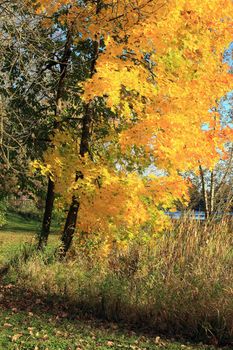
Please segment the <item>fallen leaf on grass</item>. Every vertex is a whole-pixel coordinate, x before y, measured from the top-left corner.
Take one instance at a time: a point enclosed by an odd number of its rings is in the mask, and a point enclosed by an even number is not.
[[[158,335],[155,339],[155,344],[159,344],[161,341],[161,339]]]
[[[9,328],[13,326],[12,324],[8,323],[4,323],[4,325],[2,325],[6,328]]]
[[[55,335],[58,336],[63,336],[63,332],[62,332],[58,330],[58,331],[55,332]]]
[[[110,341],[108,341],[107,344],[107,346],[113,346],[114,344],[114,342]]]
[[[36,328],[34,327],[28,327],[29,332],[30,331],[32,331]]]
[[[155,339],[155,344],[161,347],[166,347],[166,342],[162,341],[162,340],[158,335]]]
[[[18,340],[23,334],[22,333],[19,333],[14,335],[11,337],[12,342],[13,341],[14,342]]]

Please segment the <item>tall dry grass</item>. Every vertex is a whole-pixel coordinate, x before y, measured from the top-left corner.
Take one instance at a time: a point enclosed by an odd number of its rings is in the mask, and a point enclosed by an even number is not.
[[[119,250],[114,245],[107,259],[100,259],[96,248],[92,254],[84,253],[80,246],[74,245],[72,254],[66,262],[58,262],[51,252],[38,255],[33,253],[30,259],[15,259],[11,266],[10,277],[16,279],[18,284],[28,287],[40,293],[52,296],[61,296],[85,310],[110,320],[122,321],[149,328],[157,332],[173,335],[180,335],[197,340],[202,340],[217,344],[231,343],[233,339],[233,247],[232,224],[229,220],[224,218],[220,221],[198,222],[187,217],[173,223],[172,228],[159,237],[154,244],[131,242],[125,250]]]

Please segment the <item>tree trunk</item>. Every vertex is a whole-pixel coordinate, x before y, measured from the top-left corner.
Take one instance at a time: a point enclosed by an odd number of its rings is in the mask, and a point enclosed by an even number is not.
[[[78,214],[79,206],[80,208],[80,203],[78,197],[74,194],[72,197],[72,199],[66,220],[64,229],[61,240],[62,242],[62,246],[60,256],[63,257],[65,256],[71,245],[76,226]],[[83,120],[82,132],[80,146],[80,153],[81,157],[86,156],[84,155],[90,151],[88,149],[91,131],[93,109],[90,102],[86,106],[84,115]],[[76,182],[83,177],[82,173],[76,171],[76,176],[75,180]]]
[[[205,218],[207,219],[209,216],[209,209],[208,196],[207,192],[206,187],[204,176],[204,172],[200,164],[199,168],[201,181],[202,190],[202,194],[203,196],[204,206]]]
[[[78,214],[79,209],[80,205],[78,197],[74,194],[72,198],[65,225],[61,240],[62,242],[62,246],[60,256],[64,258],[71,245],[76,226]],[[92,101],[86,104],[82,124],[82,131],[80,143],[80,154],[82,158],[85,154],[89,153],[89,143],[91,134],[91,130],[93,121],[93,115],[94,111],[92,105]],[[99,44],[96,40],[93,47],[93,56],[91,64],[90,73],[90,79],[94,75],[95,71],[95,66],[98,56]],[[76,172],[76,177],[75,181],[77,181],[84,176],[78,172]]]
[[[51,224],[53,207],[54,199],[54,183],[49,176],[48,181],[48,185],[46,198],[46,202],[43,220],[42,227],[40,234],[38,245],[38,249],[43,249],[43,247],[47,245],[48,237],[50,232],[50,228]]]
[[[62,98],[64,91],[65,80],[67,75],[68,63],[70,59],[71,55],[71,49],[73,38],[72,27],[68,30],[64,50],[63,56],[60,63],[60,74],[57,88],[56,97],[55,117],[59,116],[62,112]],[[54,190],[55,186],[54,182],[49,177],[48,186],[46,201],[46,205],[44,213],[42,228],[39,239],[38,248],[39,249],[43,248],[47,243],[48,238],[50,231],[50,227],[53,208],[55,194]],[[59,123],[55,119],[54,126],[54,130],[59,127]]]
[[[214,172],[212,169],[211,173],[210,186],[210,197],[209,212],[210,216],[212,216],[214,212],[214,206],[215,190],[214,176]]]
[[[63,244],[60,256],[65,256],[71,245],[75,230],[77,221],[78,213],[79,208],[80,204],[77,197],[73,195],[71,204],[68,213],[62,237],[61,239]]]

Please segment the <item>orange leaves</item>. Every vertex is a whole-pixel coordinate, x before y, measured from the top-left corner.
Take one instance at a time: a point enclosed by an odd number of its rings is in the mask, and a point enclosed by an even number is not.
[[[144,185],[142,179],[135,175],[128,175],[109,173],[108,176],[109,180],[103,177],[103,181],[100,189],[97,189],[94,195],[90,198],[87,193],[84,194],[85,198],[81,201],[79,227],[86,232],[91,232],[101,230],[108,230],[112,225],[120,227],[132,227],[136,228],[136,226],[141,224],[148,219],[147,209],[141,200],[141,196],[144,190]],[[81,219],[85,217],[85,221]]]
[[[142,168],[153,162],[156,168],[164,172],[164,176],[147,182],[138,175],[118,171],[107,158],[93,160],[80,158],[71,137],[67,134],[63,155],[59,149],[65,135],[57,134],[54,140],[54,149],[44,156],[56,177],[57,189],[67,201],[73,192],[77,193],[81,201],[79,227],[88,232],[97,228],[107,229],[108,225],[139,225],[138,212],[142,223],[150,218],[149,211],[142,198],[149,197],[155,206],[170,206],[173,200],[185,196],[187,185],[177,173],[197,169],[200,162],[203,166],[212,167],[219,158],[225,142],[232,139],[232,129],[221,129],[219,114],[210,112],[213,108],[217,108],[219,100],[232,88],[232,77],[222,60],[224,51],[232,39],[233,21],[231,16],[233,5],[232,0],[179,0],[157,1],[135,0],[101,1],[100,8],[97,1],[84,2],[64,1],[40,1],[40,12],[49,14],[59,11],[66,5],[71,5],[65,14],[61,11],[55,19],[69,26],[71,22],[80,34],[73,39],[79,41],[88,37],[94,40],[101,39],[102,45],[95,68],[95,74],[83,83],[83,101],[88,102],[102,96],[113,113],[118,128],[113,127],[110,136],[102,142],[101,154],[106,154],[105,149],[111,146],[115,164],[128,163],[135,165],[134,170],[140,163]],[[74,185],[74,169],[81,171],[85,177]],[[203,123],[209,124],[209,129],[203,130]]]

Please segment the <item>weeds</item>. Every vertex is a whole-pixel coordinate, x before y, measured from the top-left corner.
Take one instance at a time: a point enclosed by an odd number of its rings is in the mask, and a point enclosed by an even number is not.
[[[97,251],[103,249],[99,243],[97,249],[89,255],[76,243],[70,256],[65,262],[59,262],[54,257],[54,248],[39,254],[34,252],[25,260],[23,256],[16,263],[12,263],[9,274],[18,284],[36,291],[41,294],[60,296],[88,311],[110,320],[122,321],[153,329],[161,333],[186,336],[192,339],[209,341],[213,345],[231,343],[233,338],[233,250],[232,231],[230,222],[224,219],[220,222],[210,222],[202,223],[184,218],[175,224],[152,244],[148,242],[143,244],[132,242],[123,250],[113,245],[107,257],[101,259]]]

